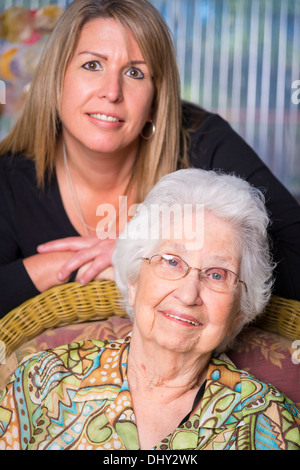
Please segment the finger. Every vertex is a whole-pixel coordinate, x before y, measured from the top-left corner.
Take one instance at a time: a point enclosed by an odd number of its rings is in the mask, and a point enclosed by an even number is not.
[[[96,278],[98,280],[106,280],[115,281],[114,270],[115,269],[111,266],[109,266],[109,267],[103,270]]]
[[[95,245],[88,249],[78,251],[72,256],[67,260],[61,268],[57,276],[59,281],[64,281],[68,279],[72,273],[95,259],[98,256],[102,254],[98,245]]]
[[[83,270],[80,270],[77,275],[76,280],[77,280],[83,284],[85,284],[95,279],[97,279],[101,272],[105,270],[110,266],[111,262],[111,257],[107,255],[103,255],[101,256],[97,256],[92,262],[88,264],[87,269]]]
[[[85,271],[87,270],[91,263],[87,263],[87,264],[78,269],[78,271],[77,271],[75,280],[76,282],[80,282],[80,280],[82,277]]]
[[[78,273],[79,274],[78,278],[82,284],[89,282],[94,279],[96,279],[99,274],[100,273],[109,266],[111,266],[111,262],[112,256],[115,246],[116,241],[114,240],[108,239],[103,241],[101,245],[102,249],[100,253],[98,252],[94,259],[85,270],[82,275],[82,272]]]
[[[97,238],[91,237],[92,238],[87,237],[83,237],[77,236],[79,237],[68,237],[60,239],[50,241],[43,244],[38,245],[37,250],[40,253],[44,253],[56,251],[77,251],[91,246],[99,241]]]

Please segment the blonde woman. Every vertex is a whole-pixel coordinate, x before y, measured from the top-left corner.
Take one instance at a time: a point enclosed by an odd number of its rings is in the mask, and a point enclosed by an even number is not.
[[[216,168],[242,175],[256,186],[269,188],[266,196],[268,208],[274,221],[270,233],[278,259],[285,259],[278,269],[277,294],[296,298],[300,269],[299,206],[251,150],[221,118],[191,105],[181,102],[179,75],[171,37],[161,14],[146,0],[74,0],[59,21],[43,53],[22,113],[14,128],[0,145],[0,277],[2,288],[0,299],[0,317],[25,300],[60,283],[75,279],[84,283],[97,278],[109,278],[112,253],[116,237],[99,237],[97,230],[99,222],[105,220],[105,208],[114,207],[115,218],[111,222],[117,236],[127,219],[120,215],[120,196],[126,196],[126,208],[142,201],[149,190],[162,176],[180,168],[194,166],[207,169]]]
[[[112,1],[77,0],[72,3],[59,22],[44,51],[21,116],[15,127],[1,145],[1,154],[14,154],[2,159],[1,164],[9,177],[8,185],[24,190],[24,197],[17,196],[18,202],[28,203],[16,222],[17,239],[14,247],[5,247],[11,259],[1,262],[18,287],[19,300],[9,292],[12,307],[14,303],[58,283],[58,271],[73,253],[65,249],[49,253],[36,253],[38,244],[51,240],[74,236],[80,247],[89,247],[86,259],[80,261],[84,264],[95,257],[95,253],[104,251],[107,257],[95,263],[97,272],[106,264],[110,265],[110,256],[114,242],[110,240],[99,241],[95,230],[100,218],[96,216],[97,207],[103,203],[112,204],[118,212],[119,196],[126,195],[130,203],[141,201],[148,189],[163,175],[176,169],[180,142],[180,111],[179,78],[169,32],[158,12],[145,0]],[[8,218],[12,205],[8,203]]]

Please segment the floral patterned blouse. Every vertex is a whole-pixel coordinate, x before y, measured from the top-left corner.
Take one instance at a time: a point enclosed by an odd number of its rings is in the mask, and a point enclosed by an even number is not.
[[[136,450],[140,448],[131,397],[126,376],[127,362],[130,340],[129,336],[123,340],[113,341],[85,341],[64,346],[40,353],[29,358],[16,370],[0,401],[0,449],[75,449]],[[252,449],[300,449],[300,412],[293,403],[275,388],[256,379],[246,372],[238,370],[224,354],[213,358],[210,363],[204,392],[199,409],[154,447],[155,450]]]

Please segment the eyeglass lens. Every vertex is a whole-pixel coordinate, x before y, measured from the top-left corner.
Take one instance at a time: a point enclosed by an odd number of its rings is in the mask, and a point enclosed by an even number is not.
[[[240,281],[236,275],[236,274],[225,268],[212,267],[200,269],[196,268],[190,268],[186,262],[176,255],[166,254],[156,255],[151,257],[149,261],[157,276],[167,280],[177,280],[183,277],[192,269],[197,269],[199,272],[199,279],[209,287],[210,289],[218,291],[227,291],[232,289]]]

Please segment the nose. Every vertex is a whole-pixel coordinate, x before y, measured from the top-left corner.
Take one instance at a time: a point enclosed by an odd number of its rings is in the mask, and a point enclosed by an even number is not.
[[[121,78],[118,73],[106,73],[102,78],[99,86],[98,97],[107,99],[110,102],[118,102],[122,100],[123,96],[122,89],[122,85]]]
[[[176,281],[177,285],[175,290],[174,290],[173,294],[182,304],[191,306],[194,305],[200,305],[203,303],[202,298],[202,284],[199,278],[199,274],[198,270],[190,270],[190,272],[184,277]]]

